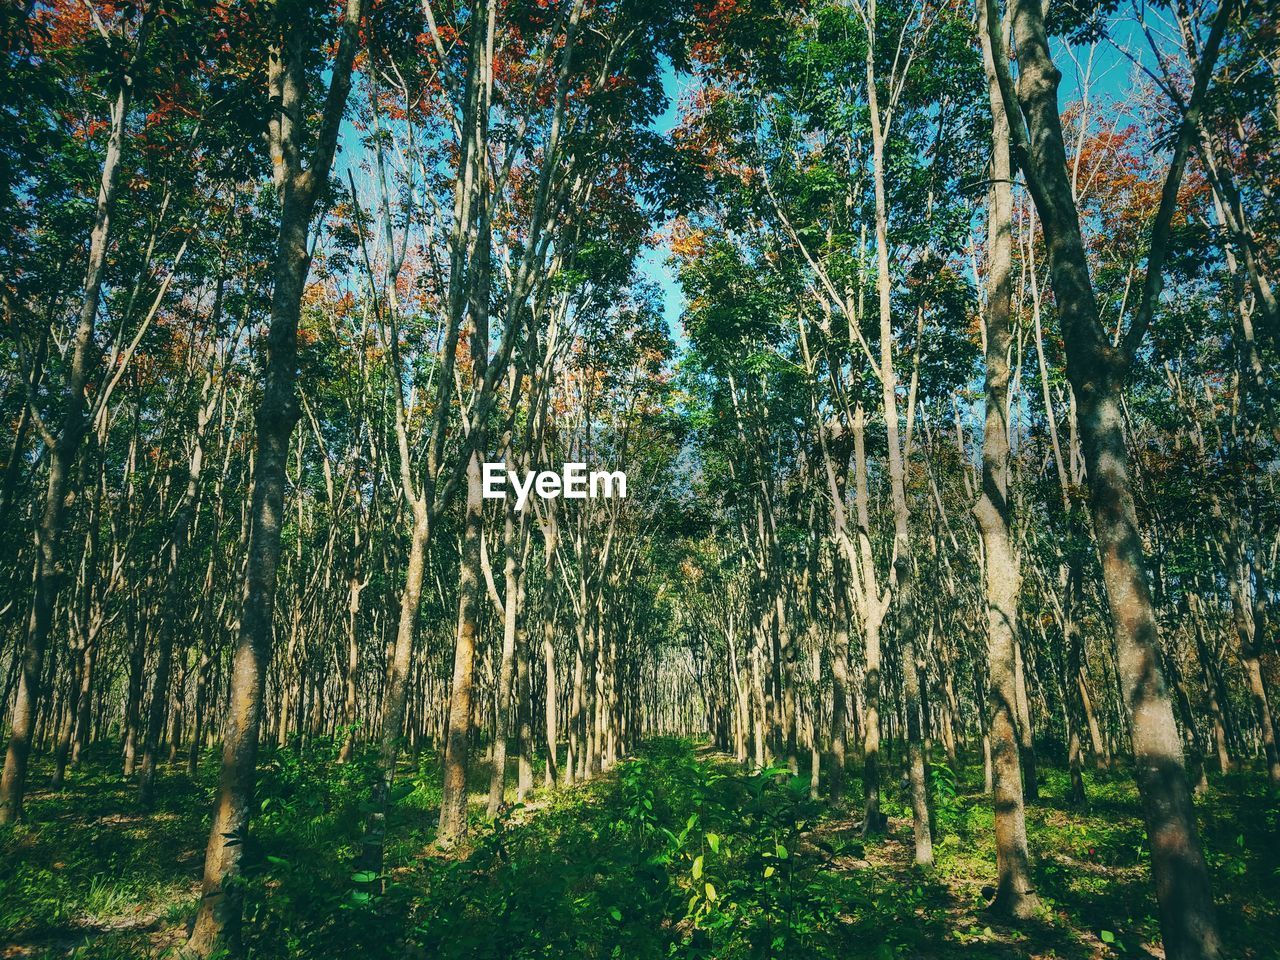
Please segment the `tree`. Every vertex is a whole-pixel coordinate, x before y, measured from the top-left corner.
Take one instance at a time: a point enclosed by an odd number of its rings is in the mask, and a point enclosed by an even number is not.
[[[283,6],[271,10],[266,75],[272,107],[266,127],[279,206],[279,231],[272,272],[271,319],[269,323],[264,387],[257,411],[256,453],[244,601],[232,670],[230,706],[224,731],[219,792],[205,860],[201,905],[187,948],[207,957],[223,944],[236,942],[240,905],[236,886],[251,816],[265,676],[270,661],[285,479],[290,437],[299,415],[296,392],[298,324],[311,255],[308,243],[311,222],[334,158],[358,47],[364,0],[348,0],[338,25],[339,37],[318,128],[311,134],[304,117],[309,105],[309,47],[315,40],[306,23],[298,22]]]
[[[990,678],[990,731],[998,874],[996,908],[1018,918],[1030,917],[1038,906],[1029,869],[1017,727],[1016,652],[1018,641],[1020,573],[1018,556],[1011,540],[1010,503],[1009,395],[1008,391],[1012,296],[1012,191],[1008,127],[998,84],[988,30],[981,32],[992,113],[992,139],[987,234],[987,301],[984,316],[986,351],[986,386],[982,465],[982,492],[973,509],[983,536],[988,617],[987,624]],[[985,8],[978,11],[981,18],[988,15]]]
[[[1010,19],[1020,62],[1016,95],[1003,50],[997,5],[987,3],[987,30],[1020,169],[1025,174],[1048,241],[1050,274],[1061,321],[1089,483],[1091,513],[1109,601],[1125,703],[1130,714],[1137,779],[1143,802],[1166,949],[1171,957],[1217,957],[1221,951],[1205,864],[1186,778],[1182,748],[1158,660],[1158,633],[1129,477],[1129,461],[1120,408],[1124,379],[1157,306],[1172,217],[1195,120],[1183,118],[1153,228],[1141,304],[1121,344],[1113,346],[1100,323],[1068,170],[1056,95],[1060,74],[1051,57],[1043,13],[1037,4],[1014,1],[1010,6]],[[1232,8],[1229,3],[1219,5],[1188,108],[1195,111],[1204,97]]]

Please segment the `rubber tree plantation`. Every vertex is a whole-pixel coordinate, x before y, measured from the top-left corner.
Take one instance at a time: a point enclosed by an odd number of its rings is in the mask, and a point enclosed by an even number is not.
[[[1268,960],[1280,953],[1280,258],[1280,29],[1265,0],[164,0],[44,0],[0,6],[0,958],[38,960],[812,960]]]

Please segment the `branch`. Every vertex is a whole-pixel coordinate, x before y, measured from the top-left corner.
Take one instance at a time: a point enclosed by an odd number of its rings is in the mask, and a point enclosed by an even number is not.
[[[1198,127],[1201,110],[1227,25],[1234,8],[1234,0],[1221,0],[1204,47],[1195,76],[1192,93],[1182,119],[1172,161],[1163,187],[1160,204],[1152,230],[1145,281],[1138,312],[1123,340],[1122,356],[1126,365],[1131,364],[1148,328],[1163,285],[1163,265],[1168,252],[1170,230],[1189,149]]]

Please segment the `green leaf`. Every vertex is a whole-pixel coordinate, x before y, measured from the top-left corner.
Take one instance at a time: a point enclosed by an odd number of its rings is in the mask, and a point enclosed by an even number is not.
[[[707,900],[713,902],[717,899],[717,894],[715,888],[710,882],[705,884],[705,891]]]
[[[1114,943],[1116,938],[1113,932],[1108,930],[1100,930],[1100,936],[1101,940],[1106,943]]]
[[[699,855],[694,859],[692,867],[692,876],[695,881],[701,878],[703,871],[703,856]]]
[[[361,870],[353,874],[351,880],[356,883],[371,883],[378,879],[378,875],[376,871],[368,870]]]
[[[615,906],[616,907],[611,907],[609,912],[611,917],[616,921],[621,921],[622,917],[622,914],[619,908]]]
[[[788,859],[789,854],[785,846],[781,844],[777,844],[776,849],[776,854],[779,859]]]
[[[718,835],[714,833],[707,833],[706,838],[707,842],[713,852],[719,853],[720,839]]]
[[[775,868],[770,865],[765,867],[764,872],[764,877],[767,878],[771,877],[775,872]]]

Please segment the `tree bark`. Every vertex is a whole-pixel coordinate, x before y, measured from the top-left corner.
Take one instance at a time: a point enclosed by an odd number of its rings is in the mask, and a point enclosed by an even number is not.
[[[1039,906],[1030,875],[1016,716],[1016,654],[1018,643],[1018,599],[1021,581],[1019,560],[1010,536],[1009,360],[1012,304],[1012,194],[1008,123],[1001,100],[987,31],[982,33],[992,116],[992,152],[988,215],[986,335],[986,381],[981,494],[974,508],[984,545],[989,673],[988,706],[997,865],[996,911],[1021,919],[1032,917]]]
[[[522,550],[523,530],[518,537],[513,510],[506,512],[504,539],[504,581],[503,640],[499,670],[492,764],[487,813],[489,819],[496,816],[504,796],[509,721],[512,711],[512,697],[515,674],[517,620],[523,609],[524,574],[521,554]]]
[[[481,455],[478,449],[472,452],[468,469],[468,485],[459,587],[459,612],[445,749],[441,805],[437,843],[446,849],[455,845],[466,835],[467,802],[466,783],[471,726],[474,662],[478,628],[481,571],[480,539],[483,520],[482,503]]]

